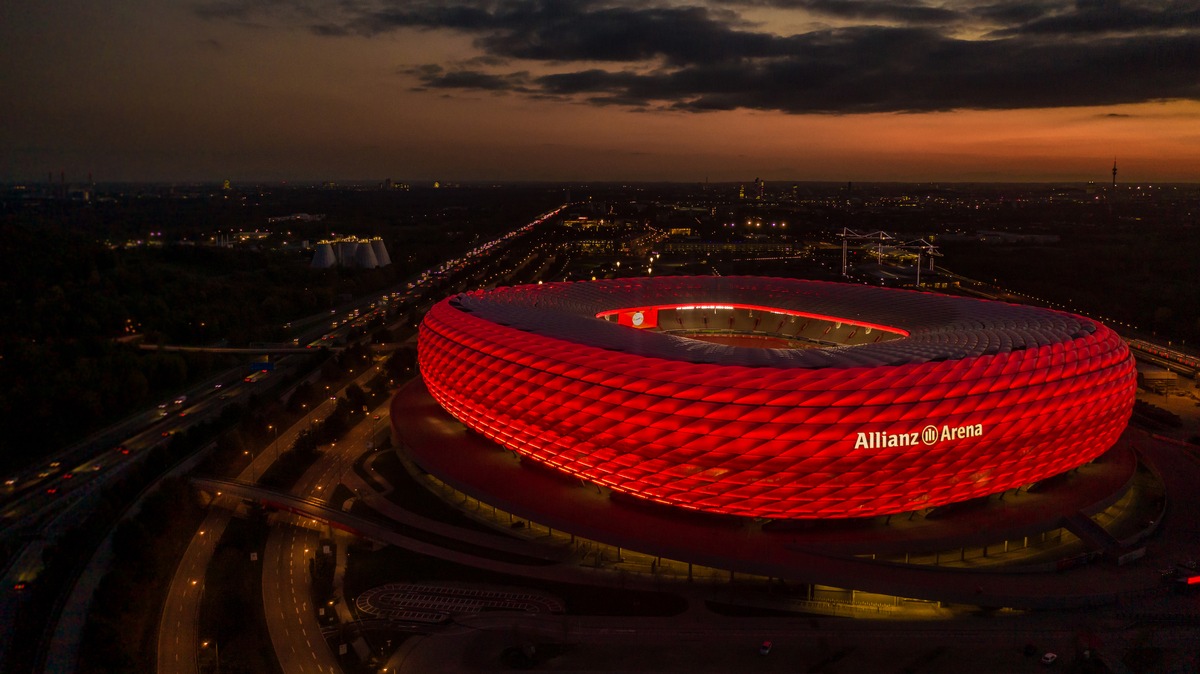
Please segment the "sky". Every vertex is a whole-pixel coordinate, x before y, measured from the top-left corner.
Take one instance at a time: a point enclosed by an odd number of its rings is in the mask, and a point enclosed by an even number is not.
[[[63,171],[69,181],[260,181],[358,180],[435,181],[751,181],[1109,181],[1114,158],[1123,182],[1200,182],[1200,0],[974,0],[927,2],[920,0],[674,0],[629,2],[580,0],[163,0],[5,0],[0,9],[0,182],[42,181]]]

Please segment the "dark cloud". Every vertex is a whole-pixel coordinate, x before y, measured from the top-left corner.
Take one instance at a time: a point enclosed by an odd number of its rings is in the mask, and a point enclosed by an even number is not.
[[[428,68],[423,69],[426,74],[421,77],[422,84],[427,88],[448,89],[468,89],[494,91],[514,91],[521,92],[526,90],[525,85],[528,81],[528,73],[520,72],[501,75],[492,74],[478,71],[460,70],[445,72]]]
[[[1111,0],[1015,0],[1011,3],[965,2],[948,7],[911,0],[744,0],[740,5],[797,9],[800,17],[835,16],[861,24],[786,36],[749,23],[730,10],[711,7],[565,0],[472,0],[378,4],[381,0],[347,2],[321,13],[304,4],[296,11],[297,23],[325,35],[377,35],[401,29],[448,30],[471,36],[480,56],[404,71],[426,89],[508,91],[527,96],[639,108],[701,111],[743,108],[803,113],[833,113],[1051,107],[1122,104],[1165,99],[1200,99],[1200,4],[1193,0],[1155,5]],[[239,21],[263,16],[263,11],[225,10]],[[287,0],[257,0],[275,12]],[[555,73],[536,75],[538,62]],[[990,30],[982,40],[961,37]],[[521,62],[521,70],[503,72],[513,62]]]
[[[507,58],[490,55],[482,55],[455,62],[455,65],[462,67],[478,67],[483,66],[494,67],[506,65],[512,60]]]
[[[966,16],[958,10],[940,6],[930,5],[920,2],[884,0],[748,0],[745,5],[805,10],[814,13],[838,18],[851,19],[879,20],[911,24],[944,24],[962,20]]]
[[[1164,34],[1183,30],[1192,31],[1200,28],[1200,3],[1158,3],[1154,5],[1119,4],[1116,0],[1079,0],[1073,10],[1041,15],[992,32],[992,37],[1009,37],[1023,35],[1064,36],[1083,36],[1107,34]]]
[[[314,17],[318,15],[318,6],[311,0],[209,0],[193,5],[193,11],[203,19],[247,21],[256,18],[286,16]]]
[[[345,27],[329,23],[321,23],[317,24],[313,24],[309,26],[309,31],[317,35],[328,37],[343,37],[351,34]]]
[[[1058,13],[1062,8],[1061,2],[1045,1],[1020,2],[1015,1],[976,6],[969,11],[972,16],[986,23],[1001,25],[1007,27],[1019,24],[1024,24]]]
[[[658,58],[682,64],[723,59],[772,55],[774,42],[771,35],[733,30],[737,18],[728,12],[699,7],[641,7],[599,6],[576,0],[549,0],[529,2],[504,2],[489,11],[481,6],[466,4],[450,6],[443,3],[407,3],[401,8],[385,8],[348,17],[342,27],[347,31],[373,36],[402,28],[447,29],[476,35],[476,44],[491,56],[548,61],[572,61],[579,60],[624,62]]]

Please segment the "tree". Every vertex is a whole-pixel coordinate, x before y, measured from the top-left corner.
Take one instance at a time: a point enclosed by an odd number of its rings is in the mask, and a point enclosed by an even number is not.
[[[299,432],[290,449],[298,454],[309,454],[316,453],[318,445],[318,441],[317,434],[306,429]]]
[[[360,410],[367,405],[368,401],[367,395],[361,387],[356,383],[352,383],[345,390],[344,398],[347,402],[350,412]],[[339,407],[341,402],[339,399]]]

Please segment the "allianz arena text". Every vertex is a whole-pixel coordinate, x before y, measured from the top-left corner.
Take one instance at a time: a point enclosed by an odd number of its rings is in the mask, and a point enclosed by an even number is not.
[[[761,277],[664,277],[521,286],[460,294],[434,305],[421,324],[418,348],[421,373],[434,400],[463,424],[523,457],[627,495],[681,508],[741,516],[786,519],[870,517],[940,506],[1028,485],[1085,464],[1110,449],[1130,419],[1136,385],[1134,362],[1124,342],[1112,330],[1090,319],[1053,310],[966,298],[855,285]]]

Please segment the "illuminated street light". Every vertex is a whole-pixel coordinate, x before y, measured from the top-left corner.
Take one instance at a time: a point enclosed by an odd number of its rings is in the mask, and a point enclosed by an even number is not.
[[[275,460],[277,460],[279,456],[278,449],[278,428],[273,425],[269,425],[269,430],[274,430],[274,438],[272,442],[273,455]]]
[[[214,639],[211,643],[214,650],[215,660],[215,671],[219,674],[220,670],[219,645]],[[205,649],[209,647],[210,643],[208,640],[202,642],[201,648]]]

